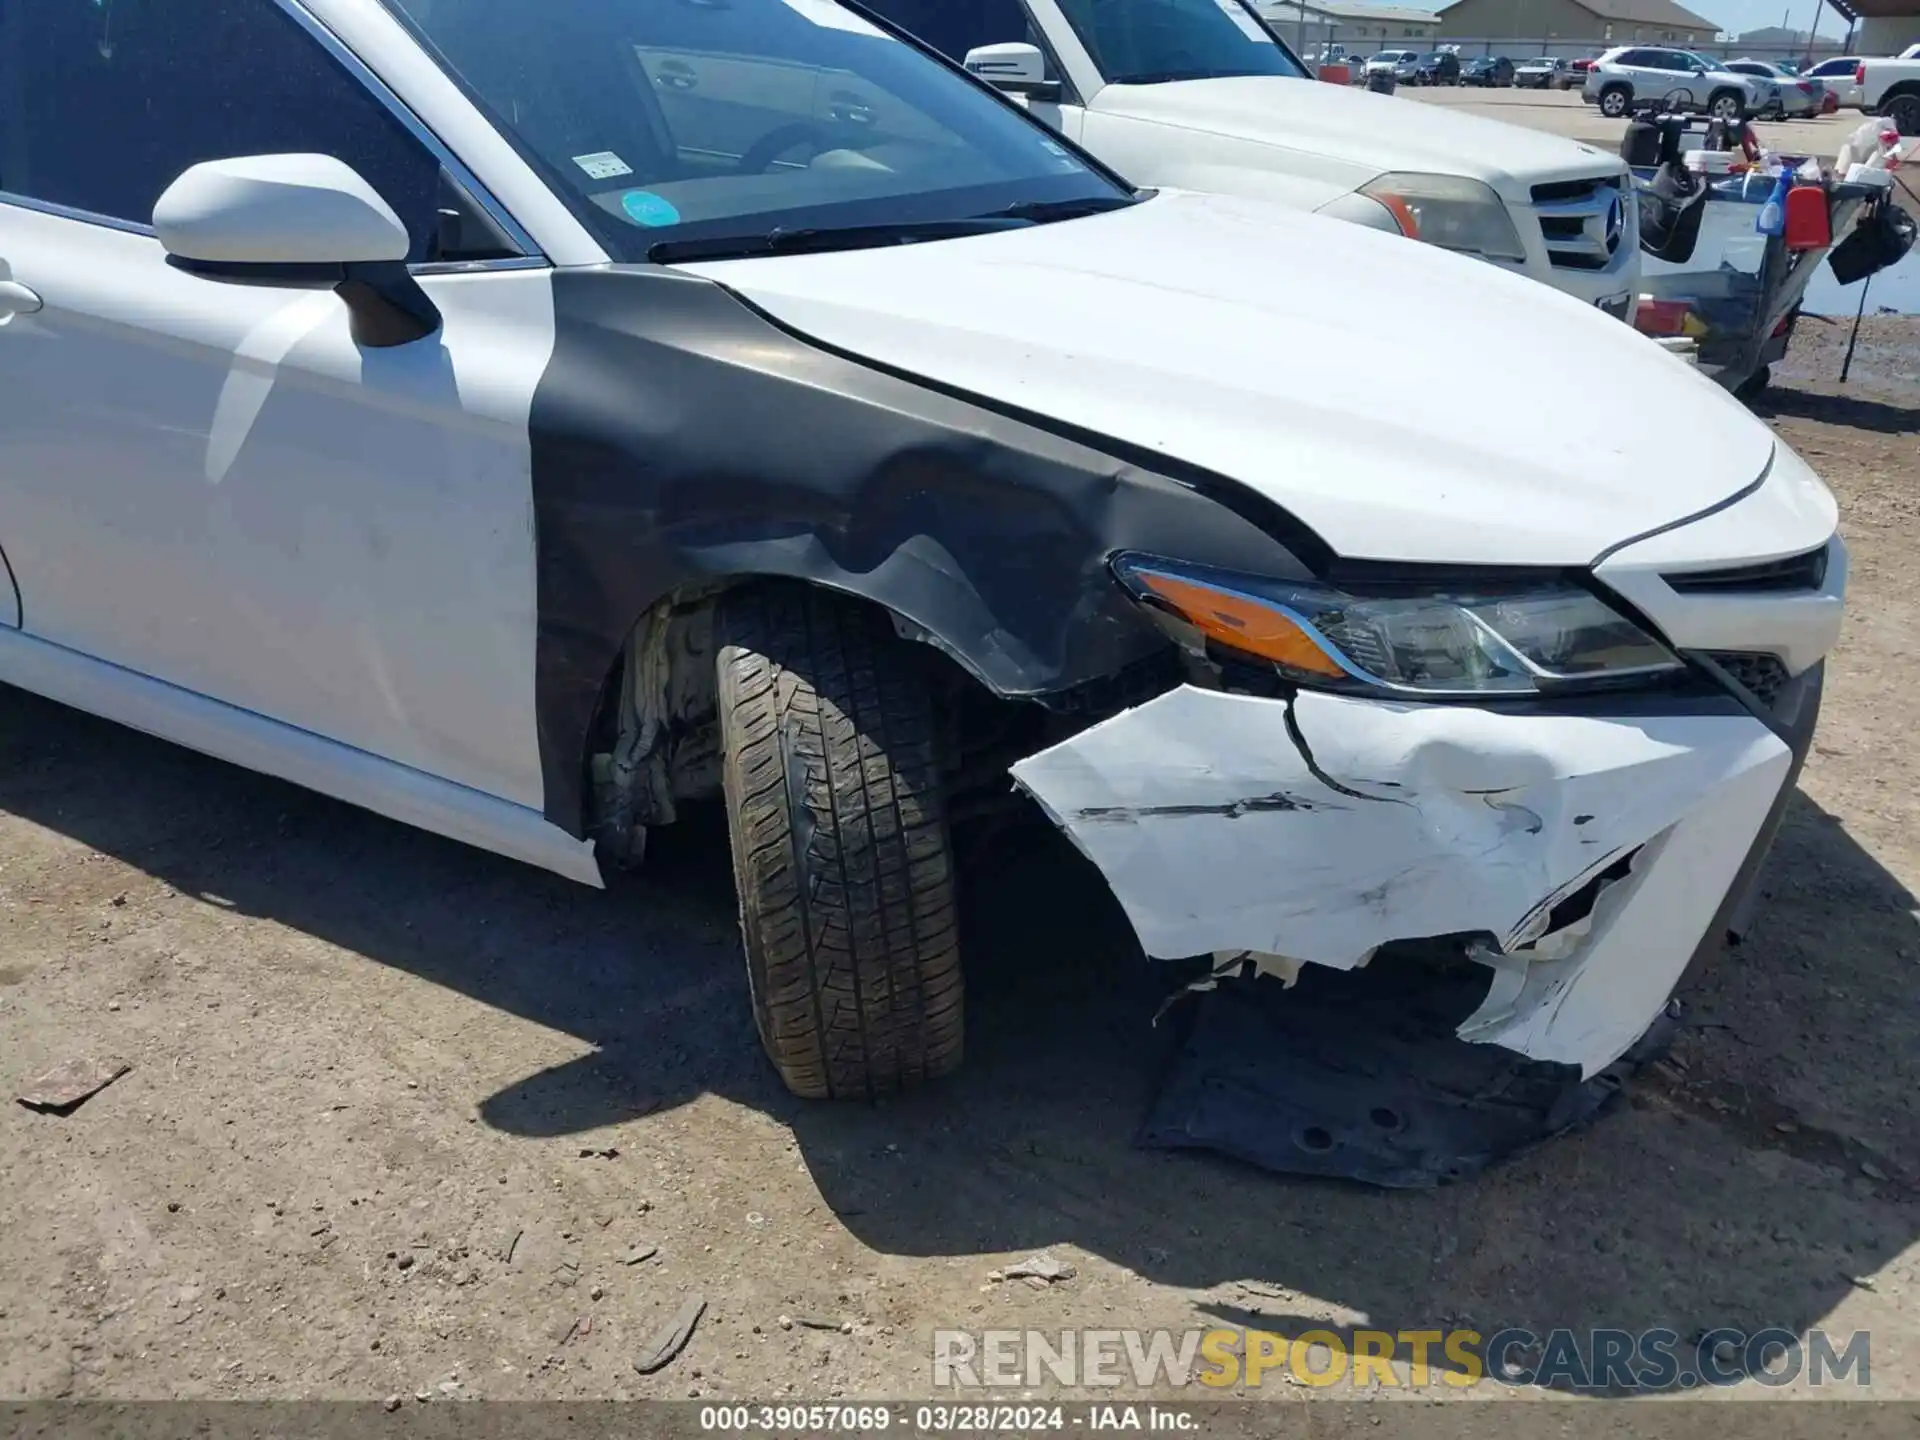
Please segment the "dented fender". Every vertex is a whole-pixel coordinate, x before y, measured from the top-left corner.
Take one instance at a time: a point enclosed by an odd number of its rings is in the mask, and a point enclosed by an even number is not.
[[[908,633],[941,649],[995,695],[1051,701],[1172,653],[1166,638],[1110,578],[1109,557],[1118,550],[1167,546],[1200,564],[1303,579],[1325,546],[1272,502],[1223,476],[841,356],[783,328],[716,282],[649,265],[560,271],[554,276],[555,352],[531,402],[530,425],[538,595],[535,689],[546,817],[571,834],[586,833],[582,757],[611,672],[641,617],[672,594],[752,578],[795,578],[886,608]]]
[[[1486,1001],[1458,1033],[1595,1073],[1621,1056],[1658,1014],[1741,870],[1793,769],[1793,751],[1749,713],[1551,714],[1456,705],[1408,705],[1311,693],[1276,700],[1183,686],[1018,763],[1011,774],[1103,873],[1149,955],[1164,958],[1239,952],[1348,970],[1363,965],[1382,944],[1440,937],[1477,937],[1468,951],[1496,970]],[[1554,931],[1555,906],[1606,875],[1578,922]]]

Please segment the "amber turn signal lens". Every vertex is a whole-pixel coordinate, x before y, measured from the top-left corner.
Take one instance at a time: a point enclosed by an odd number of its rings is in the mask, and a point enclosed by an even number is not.
[[[1346,679],[1346,672],[1295,622],[1279,610],[1259,601],[1157,571],[1135,571],[1136,582],[1204,635],[1232,649],[1266,659],[1295,670],[1332,679]]]

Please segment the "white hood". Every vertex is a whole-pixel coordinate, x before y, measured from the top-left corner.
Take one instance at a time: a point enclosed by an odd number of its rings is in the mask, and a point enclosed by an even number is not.
[[[1617,173],[1623,168],[1618,156],[1572,140],[1435,105],[1376,94],[1360,89],[1279,77],[1234,77],[1149,85],[1107,85],[1093,97],[1090,111],[1255,141],[1283,149],[1351,163],[1371,171],[1359,184],[1393,170],[1457,174],[1479,179],[1524,203],[1532,184]]]
[[[1339,221],[1237,198],[1171,193],[1108,215],[962,239],[838,253],[729,261],[685,267],[724,283],[799,333],[855,356],[1199,465],[1264,493],[1348,557],[1490,564],[1587,565],[1606,549],[1722,502],[1759,477],[1774,448],[1771,433],[1717,386],[1616,320],[1494,266]]]

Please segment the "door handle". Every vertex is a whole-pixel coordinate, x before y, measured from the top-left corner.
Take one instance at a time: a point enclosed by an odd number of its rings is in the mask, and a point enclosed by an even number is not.
[[[30,288],[10,280],[0,280],[0,325],[18,314],[30,314],[42,309],[42,298]]]

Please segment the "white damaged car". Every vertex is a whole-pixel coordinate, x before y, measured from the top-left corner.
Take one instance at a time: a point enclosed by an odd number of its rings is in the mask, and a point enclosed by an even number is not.
[[[1464,1038],[1594,1075],[1646,1031],[1697,947],[1736,920],[1809,744],[1847,572],[1832,496],[1804,463],[1720,389],[1587,304],[1438,249],[1249,199],[1135,191],[963,72],[829,0],[648,4],[624,0],[13,0],[0,20],[0,69],[23,83],[0,103],[0,680],[597,886],[690,796],[725,796],[756,1019],[769,1056],[800,1095],[862,1097],[952,1070],[964,1039],[950,806],[1020,787],[1101,870],[1152,958],[1243,960],[1273,975],[1355,970],[1410,944],[1448,946],[1485,984]],[[664,105],[726,68],[751,78],[754,103]],[[1426,322],[1387,339],[1360,317],[1418,312]],[[1592,438],[1562,455],[1531,443],[1543,428]]]

